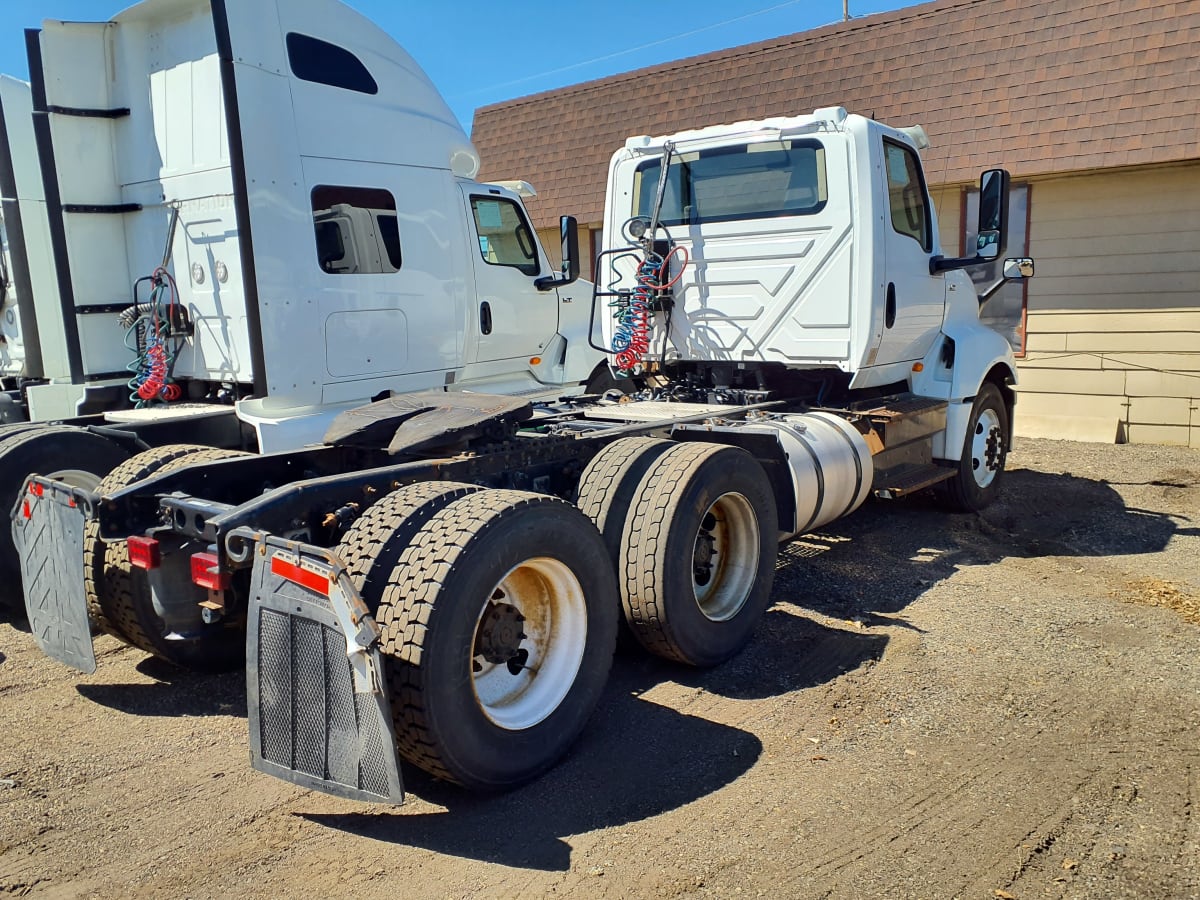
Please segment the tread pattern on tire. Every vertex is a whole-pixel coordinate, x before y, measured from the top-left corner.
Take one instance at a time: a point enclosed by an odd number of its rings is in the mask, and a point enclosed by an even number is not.
[[[338,545],[337,552],[357,590],[373,613],[378,606],[384,589],[395,565],[407,544],[428,519],[454,500],[482,490],[479,486],[465,483],[431,481],[419,482],[399,488],[378,501],[357,519]]]
[[[135,606],[127,545],[124,541],[107,543],[100,540],[98,523],[91,519],[85,526],[85,588],[90,614],[102,630],[148,653],[162,657],[161,649],[141,625]],[[182,444],[164,446],[136,455],[112,471],[102,482],[97,492],[102,494],[123,488],[156,474],[164,473],[192,464],[216,461],[247,455],[241,451]]]
[[[694,666],[715,666],[743,647],[768,602],[777,549],[774,499],[769,482],[757,461],[745,451],[732,446],[706,442],[678,444],[655,461],[639,485],[629,512],[618,567],[619,592],[626,620],[634,636],[645,649],[664,658]],[[718,623],[708,620],[693,596],[694,587],[690,573],[692,548],[677,543],[687,538],[696,511],[689,506],[711,490],[714,499],[739,483],[758,520],[756,575],[736,614]],[[688,575],[680,571],[682,555]],[[668,595],[679,590],[683,596]],[[716,458],[727,454],[727,461]]]
[[[689,662],[673,637],[670,625],[660,611],[666,599],[658,595],[662,581],[661,571],[664,561],[660,541],[664,541],[675,509],[678,485],[691,477],[708,458],[726,448],[722,445],[697,442],[680,445],[668,455],[660,457],[641,482],[628,519],[629,532],[618,573],[622,600],[628,620],[638,640],[654,654],[683,663]]]
[[[402,554],[392,574],[379,607],[378,620],[383,631],[382,648],[386,657],[394,658],[409,665],[388,667],[388,682],[398,749],[406,760],[434,776],[453,783],[462,784],[447,765],[431,731],[419,677],[428,624],[446,577],[463,563],[463,551],[480,532],[496,524],[517,509],[534,504],[569,503],[554,497],[511,490],[490,490],[458,499],[445,507],[425,524]]]
[[[670,440],[645,437],[627,437],[614,442],[605,448],[592,460],[584,471],[579,482],[577,506],[594,522],[603,535],[616,564],[620,533],[623,529],[628,500],[618,496],[622,491],[626,477],[640,479],[646,468],[659,456],[676,444]],[[614,503],[618,503],[619,522],[611,519]]]

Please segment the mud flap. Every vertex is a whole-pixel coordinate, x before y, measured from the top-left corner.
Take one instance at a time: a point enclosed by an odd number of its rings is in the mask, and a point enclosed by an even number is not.
[[[36,642],[47,655],[86,674],[95,673],[96,667],[84,582],[83,530],[92,503],[80,490],[34,475],[28,479],[12,513],[13,540],[19,556],[27,616]]]
[[[379,629],[336,559],[327,550],[266,535],[235,532],[229,541],[232,548],[242,543],[255,554],[247,633],[247,695],[252,767],[295,784],[350,799],[401,804],[404,798],[392,722],[378,646]]]

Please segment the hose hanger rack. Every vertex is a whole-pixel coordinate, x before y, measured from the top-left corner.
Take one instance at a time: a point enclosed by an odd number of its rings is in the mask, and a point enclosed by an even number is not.
[[[607,306],[615,323],[611,348],[597,343],[589,331],[589,346],[611,356],[617,377],[638,377],[646,373],[657,313],[664,313],[663,343],[659,358],[665,359],[674,300],[670,292],[683,276],[689,262],[687,248],[677,244],[660,220],[674,148],[672,141],[664,145],[664,159],[650,216],[634,216],[623,224],[621,231],[629,247],[602,251],[596,258],[591,321],[594,327],[596,308],[600,297],[607,298]],[[635,272],[632,285],[623,284],[626,279],[615,267],[621,259],[633,259]],[[600,290],[605,257],[616,277],[608,280]],[[670,272],[672,260],[677,260],[678,270],[673,278]],[[661,229],[665,239],[655,237]]]

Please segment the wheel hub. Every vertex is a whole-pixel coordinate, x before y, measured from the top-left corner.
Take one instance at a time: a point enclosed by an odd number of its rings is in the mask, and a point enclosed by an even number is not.
[[[716,556],[716,539],[711,530],[716,524],[715,517],[710,514],[705,519],[697,536],[694,549],[693,560],[694,578],[697,585],[704,586],[710,583],[713,576],[714,557]]]
[[[993,427],[989,432],[987,442],[985,458],[988,469],[995,471],[999,468],[999,464],[1001,455],[1001,433],[999,427]]]
[[[518,608],[508,603],[494,601],[489,603],[483,614],[477,633],[474,651],[476,655],[493,664],[504,664],[515,660],[523,653],[528,656],[527,652],[522,650],[519,643],[526,638],[523,628],[525,619]]]

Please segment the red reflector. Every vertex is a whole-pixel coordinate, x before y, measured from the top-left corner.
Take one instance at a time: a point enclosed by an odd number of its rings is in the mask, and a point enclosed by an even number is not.
[[[131,536],[127,540],[129,561],[132,566],[147,570],[156,569],[161,565],[161,556],[159,542],[153,538],[142,536]]]
[[[23,515],[25,519],[31,519],[31,508],[27,499],[23,504]]]
[[[30,492],[35,496],[42,497],[44,493],[44,486],[36,482],[30,483]]]
[[[324,596],[329,596],[329,580],[325,577],[274,555],[271,562],[271,570],[273,574],[300,585]]]
[[[218,556],[213,553],[202,552],[193,554],[191,558],[191,577],[193,582],[199,586],[211,590],[225,590],[231,585],[232,573],[220,571],[220,562]]]

